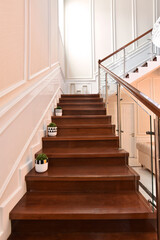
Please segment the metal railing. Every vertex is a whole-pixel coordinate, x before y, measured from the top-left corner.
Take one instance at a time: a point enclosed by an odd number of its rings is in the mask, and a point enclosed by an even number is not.
[[[98,82],[99,92],[101,95],[101,90],[105,88],[105,95],[103,94],[104,101],[106,104],[107,113],[112,114],[113,112],[115,123],[117,126],[117,130],[119,138],[119,148],[123,148],[122,139],[123,130],[122,127],[122,111],[121,106],[123,103],[122,94],[127,101],[134,105],[137,112],[139,111],[146,121],[146,126],[143,126],[142,119],[139,120],[138,124],[143,128],[149,128],[150,137],[146,136],[144,131],[144,138],[148,141],[141,144],[148,144],[150,148],[151,154],[151,159],[150,157],[151,165],[151,171],[150,169],[152,187],[151,191],[147,190],[151,197],[150,201],[153,207],[154,212],[156,207],[157,221],[157,231],[158,239],[160,240],[160,185],[159,181],[160,177],[159,161],[160,157],[160,105],[154,101],[145,94],[133,86],[121,77],[106,66],[105,61],[112,58],[117,54],[123,51],[123,55],[121,56],[123,59],[123,77],[125,77],[127,60],[126,59],[126,49],[132,45],[137,43],[137,41],[140,41],[153,31],[151,29],[137,38],[114,52],[101,60],[98,61]],[[151,41],[148,46],[151,47],[151,57],[149,56],[150,60],[153,60],[154,54],[153,45]],[[154,184],[155,186],[156,192],[154,193]],[[152,133],[152,124],[153,126],[154,131]],[[129,134],[133,137],[134,135],[133,133]],[[145,184],[140,183],[141,187]],[[155,153],[153,150],[155,147]],[[155,198],[154,194],[157,196]],[[110,66],[110,64],[107,65]]]

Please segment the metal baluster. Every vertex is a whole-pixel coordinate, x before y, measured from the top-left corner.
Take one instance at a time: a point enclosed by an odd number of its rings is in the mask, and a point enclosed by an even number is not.
[[[118,129],[119,141],[119,148],[123,147],[122,146],[122,138],[121,133],[122,135],[121,128],[121,98],[120,94],[121,96],[120,91],[120,86],[121,88],[120,84],[117,84],[117,125]]]
[[[160,153],[160,120],[157,115],[155,121],[154,119],[155,136],[155,169],[156,185],[156,196],[157,202],[156,200],[157,206],[157,238],[158,236],[157,240],[160,240],[160,181],[159,183],[160,179],[160,171],[159,167]]]
[[[106,104],[106,114],[108,114],[108,88],[107,79],[108,75],[106,72],[105,76],[106,88],[105,104]]]
[[[124,77],[125,79],[126,69],[126,52],[125,48],[123,49],[124,55]]]
[[[100,59],[98,62],[98,90],[99,94],[101,94],[100,91]]]

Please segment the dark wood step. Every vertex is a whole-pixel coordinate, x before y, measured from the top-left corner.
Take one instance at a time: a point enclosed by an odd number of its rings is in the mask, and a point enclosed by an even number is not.
[[[79,153],[81,152],[73,153],[62,153],[64,152],[59,153],[51,152],[47,151],[45,152],[49,158],[49,162],[50,166],[68,166],[68,167],[72,165],[73,166],[84,166],[84,167],[89,165],[92,166],[92,165],[97,166],[112,166],[114,165],[119,166],[128,164],[128,156],[129,156],[128,152],[124,151],[125,150],[114,149],[114,151],[113,151],[106,149],[98,153],[94,151],[93,151],[89,153]],[[44,152],[44,150],[43,149],[38,152],[37,152],[36,156]]]
[[[111,116],[99,115],[81,115],[75,116],[72,115],[68,116],[62,116],[60,117],[52,116],[52,121],[56,123],[57,125],[68,124],[76,124],[74,125],[83,124],[111,124]]]
[[[58,103],[57,106],[61,106],[63,110],[64,109],[69,107],[70,108],[102,108],[100,107],[104,108],[105,107],[105,103],[101,102],[85,103],[87,102],[82,103],[78,103],[73,101],[72,103]]]
[[[27,187],[27,191],[39,191],[64,192],[106,192],[110,193],[112,192],[129,191],[138,190],[138,183],[139,177],[137,173],[127,166],[98,166],[94,165],[78,166],[74,166],[70,165],[70,167],[64,166],[60,166],[58,167],[54,166],[50,166],[47,172],[40,174],[35,172],[35,169],[33,169],[28,173],[26,177]]]
[[[61,98],[78,98],[76,97],[81,98],[98,98],[101,96],[98,94],[63,94],[62,93]]]
[[[78,108],[68,108],[70,107],[63,109],[63,115],[106,115],[106,109],[104,108],[83,108],[85,109],[81,108],[77,109]]]
[[[126,219],[120,220],[44,220],[40,219],[42,220],[12,220],[12,232],[17,235],[22,234],[26,235],[30,233],[34,235],[38,234],[43,236],[48,234],[52,236],[56,233],[62,233],[66,234],[78,232],[76,233],[85,233],[87,232],[92,233],[94,230],[94,233],[102,233],[100,232],[109,233],[124,233],[129,232],[133,234],[136,232],[142,232],[146,233],[151,232],[155,232],[155,229],[156,221],[152,219],[130,219],[124,220]],[[117,240],[119,239],[115,239],[113,240]],[[78,239],[73,239],[76,240]],[[109,239],[104,239],[107,240]]]
[[[51,235],[50,234],[48,235],[47,233],[39,235],[40,234],[32,234],[28,233],[24,235],[25,234],[12,234],[8,240],[157,240],[157,238],[156,233],[152,232],[144,233],[145,232],[132,233],[126,232],[128,233],[121,233],[123,232],[115,233],[107,233],[101,232],[97,233],[93,232],[89,233],[84,233],[80,232],[78,233],[74,232],[76,233],[59,233]]]
[[[10,219],[13,220],[71,220],[114,220],[127,219],[125,220],[134,219],[154,219],[157,214],[153,214],[152,210],[147,201],[142,197],[140,193],[136,192],[112,193],[73,193],[55,194],[48,192],[27,192],[10,213]]]
[[[58,125],[58,129],[57,132],[58,136],[89,136],[106,135],[114,135],[115,133],[115,125],[105,124],[97,124],[93,125],[85,124],[83,124],[78,125]]]
[[[83,137],[57,137],[59,136],[53,137],[43,137],[42,140],[42,147],[45,152],[46,152],[46,150],[50,152],[59,153],[63,152],[66,153],[84,153],[96,152],[94,151],[100,152],[108,148],[109,149],[117,149],[119,145],[119,139],[117,136],[111,135],[107,135],[109,136],[97,136],[91,137],[93,136]]]
[[[77,98],[72,99],[74,98],[60,98],[59,101],[60,105],[62,103],[74,103],[72,102],[80,104],[87,103],[103,103],[103,98],[81,98],[77,97]]]

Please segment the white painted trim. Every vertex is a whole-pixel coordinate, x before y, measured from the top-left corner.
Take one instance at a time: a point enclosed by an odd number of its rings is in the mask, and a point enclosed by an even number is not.
[[[20,101],[28,94],[31,92],[41,84],[44,83],[42,82],[46,80],[45,79],[50,77],[53,74],[60,69],[60,66],[58,67],[51,72],[36,83],[30,87],[30,88],[25,91],[19,96],[14,100],[6,106],[0,110],[0,117],[1,117],[15,105]]]
[[[0,91],[0,98],[4,96],[21,86],[26,83],[26,67],[27,51],[27,12],[28,14],[27,7],[27,0],[24,0],[24,6],[25,4],[24,11],[24,65],[23,65],[24,67],[23,72],[24,70],[23,79],[18,82],[5,89]]]
[[[50,69],[51,67],[51,0],[48,0],[48,41],[49,39],[48,44],[48,55],[49,59],[48,60]]]
[[[116,51],[117,47],[116,40],[116,0],[112,0],[112,32],[113,46],[113,52]]]
[[[25,38],[24,36],[25,41],[24,46],[25,50],[24,57],[24,80],[27,81],[27,56],[28,40],[28,0],[25,0]]]
[[[38,72],[34,74],[30,75],[31,74],[30,70],[31,68],[31,64],[30,66],[31,62],[31,0],[27,0],[29,1],[29,21],[28,19],[29,25],[29,52],[28,57],[29,55],[28,60],[28,79],[31,80],[38,76],[46,71],[50,69],[50,61],[48,57],[48,62],[49,66],[46,67]],[[49,46],[50,42],[50,32],[49,27],[50,29],[50,24],[48,21],[48,56],[50,55],[49,50],[50,50]],[[49,12],[49,6],[50,8],[49,4],[49,0],[48,1],[48,14]],[[48,20],[49,22],[49,18],[50,18],[48,15]]]
[[[94,15],[93,0],[90,0],[90,5],[89,3],[90,7],[90,19],[91,31],[90,29],[91,33],[91,73],[92,71],[91,76],[91,78],[93,78],[94,66],[95,53],[94,52],[94,28],[93,24],[94,20],[93,21]]]
[[[30,97],[30,99],[24,106],[23,104],[23,108],[22,108],[18,111],[16,112],[14,116],[7,121],[0,130],[0,135],[4,132],[7,127],[13,122],[24,109],[29,105],[32,101],[41,91],[48,83],[46,80],[46,77],[45,80],[45,86],[42,85],[42,81],[41,84],[39,91],[36,92],[36,95],[35,93],[31,99]]]
[[[2,188],[0,190],[0,198],[1,198],[9,183],[20,162],[24,154],[29,146],[30,143],[32,139],[36,133],[41,123],[47,112],[55,97],[60,89],[60,87],[59,87],[53,96],[51,100],[48,105],[48,106],[45,111],[41,117],[39,121],[29,138],[18,157],[15,162],[15,163],[12,168],[8,176],[3,184]],[[26,104],[27,105],[23,107],[26,108],[26,107],[32,100],[32,98],[30,102]]]
[[[66,73],[67,79],[77,80],[80,79],[93,79],[94,63],[94,59],[93,59],[95,55],[94,50],[94,44],[95,46],[93,38],[94,34],[93,25],[94,20],[93,17],[94,19],[93,8],[93,0],[89,0],[89,4],[90,20],[90,28],[89,33],[90,31],[91,44],[90,48],[91,52],[90,57],[90,66],[91,64],[90,74],[87,74],[91,76],[90,77],[86,76],[82,77],[79,76],[75,77],[70,77],[68,73],[68,69],[69,65],[67,63],[66,66]],[[65,45],[67,45],[66,43],[66,39],[65,41]]]
[[[50,67],[47,67],[38,72],[34,74],[29,77],[29,80],[31,80],[43,73],[50,69]]]
[[[8,88],[1,91],[0,92],[0,97],[2,97],[14,90],[26,83],[26,82],[27,81],[23,80],[21,81],[20,81],[17,83],[9,87]]]
[[[60,65],[59,61],[56,62],[52,64],[51,63],[51,68],[57,65]]]
[[[28,81],[30,77],[30,70],[31,56],[31,0],[28,0],[28,7],[29,5],[28,10]]]

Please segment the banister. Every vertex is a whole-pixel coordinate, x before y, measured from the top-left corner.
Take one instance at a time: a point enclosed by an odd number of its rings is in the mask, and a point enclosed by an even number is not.
[[[102,68],[108,73],[121,85],[137,99],[141,102],[149,109],[155,114],[159,117],[160,117],[160,105],[155,102],[146,95],[145,94],[141,92],[130,84],[121,78],[117,76],[117,75],[101,64],[100,65],[101,69]]]
[[[152,29],[149,30],[141,35],[130,42],[117,50],[111,54],[101,60],[99,60],[99,64],[111,57],[115,54],[119,52],[127,47],[132,44],[146,35],[152,31]]]

